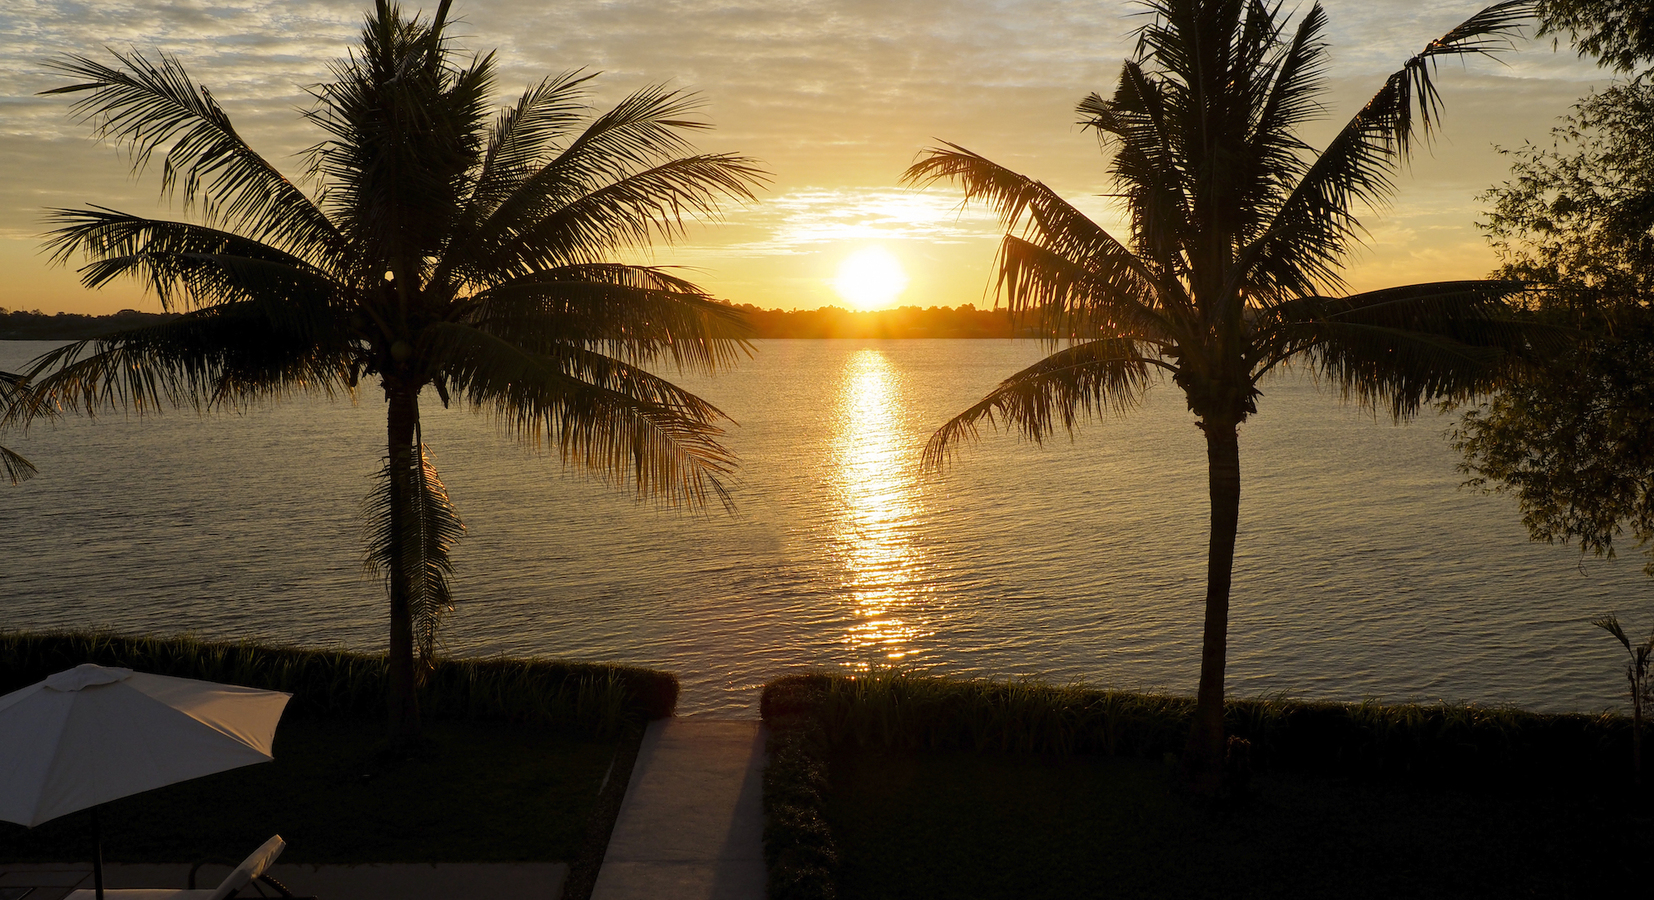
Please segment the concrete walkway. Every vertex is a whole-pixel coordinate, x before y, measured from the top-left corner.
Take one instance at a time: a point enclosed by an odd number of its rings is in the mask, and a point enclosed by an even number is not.
[[[764,764],[764,731],[758,721],[691,719],[666,719],[651,723],[645,735],[591,900],[764,900],[766,873],[762,853],[761,777]]]
[[[453,900],[472,897],[505,900],[558,900],[569,868],[561,863],[471,864],[466,863],[424,864],[328,865],[276,864],[269,874],[301,896],[314,896],[324,900]],[[60,900],[77,888],[91,890],[93,881],[90,864],[0,864],[0,900]],[[105,888],[183,888],[187,882],[190,865],[142,864],[105,864]],[[202,869],[200,886],[211,890],[226,873],[227,867],[209,867]]]

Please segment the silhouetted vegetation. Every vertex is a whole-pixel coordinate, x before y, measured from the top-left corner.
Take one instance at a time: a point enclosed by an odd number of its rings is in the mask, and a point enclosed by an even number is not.
[[[0,695],[36,683],[51,674],[87,662],[159,674],[292,692],[287,717],[374,717],[382,715],[387,676],[387,655],[257,644],[203,641],[187,637],[131,637],[97,633],[36,633],[0,632]],[[617,735],[629,725],[672,715],[678,695],[678,679],[669,673],[627,666],[502,657],[463,659],[436,658],[420,689],[422,705],[435,718],[513,722],[562,728],[607,737]]]
[[[16,485],[32,477],[38,471],[33,463],[18,453],[4,446],[0,446],[0,472],[10,484]],[[0,422],[4,421],[4,410],[27,399],[27,379],[14,373],[0,371]]]
[[[1524,879],[1580,897],[1625,877],[1651,832],[1636,795],[1620,790],[1632,741],[1631,721],[1619,715],[1546,715],[1512,709],[1438,704],[1324,703],[1271,698],[1227,701],[1229,789],[1219,805],[1193,802],[1178,790],[1174,761],[1195,717],[1195,699],[1018,682],[965,681],[891,673],[862,676],[790,675],[766,685],[761,710],[772,735],[764,798],[771,898],[778,899],[879,896],[1094,896],[1105,881],[1108,896],[1495,896]],[[1601,861],[1585,873],[1569,861],[1575,853]]]
[[[834,757],[830,816],[844,859],[836,889],[840,900],[924,900],[964,896],[977,900],[1106,900],[1337,898],[1341,900],[1502,900],[1513,897],[1592,900],[1628,894],[1646,880],[1647,849],[1654,830],[1631,802],[1577,793],[1548,781],[1513,780],[1504,785],[1379,782],[1277,771],[1255,778],[1248,801],[1216,808],[1179,789],[1174,763],[1127,758],[926,751],[851,750]]]
[[[1511,152],[1511,177],[1482,196],[1490,204],[1481,226],[1502,263],[1494,275],[1546,285],[1539,312],[1590,337],[1502,388],[1496,396],[1463,414],[1454,437],[1472,484],[1515,495],[1531,539],[1548,542],[1577,542],[1581,552],[1610,557],[1630,539],[1647,553],[1645,571],[1654,576],[1654,84],[1642,79],[1616,84],[1581,100],[1553,131],[1550,145],[1526,145]]]
[[[0,306],[0,340],[83,340],[101,337],[126,329],[156,325],[176,318],[176,313],[149,313],[128,309],[113,314],[98,316],[63,312],[45,313],[37,309],[29,311],[7,309]]]
[[[692,222],[751,199],[766,175],[750,157],[693,151],[697,98],[662,86],[641,87],[605,113],[588,107],[591,73],[569,71],[540,79],[504,110],[496,104],[496,55],[467,55],[445,34],[452,0],[440,0],[429,17],[377,0],[351,53],[329,65],[329,81],[308,88],[313,103],[302,115],[321,138],[304,153],[306,177],[289,179],[244,141],[212,94],[166,52],[105,51],[108,61],[70,54],[46,63],[69,82],[44,93],[78,95],[71,110],[97,136],[127,151],[136,171],[150,158],[166,158],[160,194],[176,198],[195,221],[154,219],[94,205],[52,210],[46,248],[57,263],[83,259],[81,282],[93,290],[121,277],[135,277],[175,319],[51,350],[27,368],[29,402],[6,417],[23,423],[47,410],[148,412],[160,405],[239,409],[287,394],[351,394],[366,380],[386,397],[384,465],[364,505],[364,562],[384,582],[389,608],[389,717],[395,736],[417,737],[416,663],[431,664],[439,625],[452,604],[450,547],[465,531],[420,436],[421,392],[492,414],[513,437],[665,505],[729,504],[725,481],[736,461],[721,443],[723,413],[645,367],[712,372],[741,358],[747,331],[739,313],[664,268],[614,262],[616,254],[679,238]]]
[[[1651,666],[1654,662],[1654,634],[1636,645],[1632,643],[1615,615],[1611,614],[1594,619],[1592,623],[1608,632],[1622,644],[1629,656],[1626,673],[1632,712],[1633,742],[1633,783],[1640,786],[1642,782],[1642,735],[1645,706],[1654,701],[1654,684],[1651,680]]]
[[[1006,310],[999,309],[979,309],[969,304],[954,308],[905,306],[887,310],[859,311],[827,306],[814,310],[768,310],[744,304],[737,307],[744,312],[756,338],[786,339],[854,338],[861,339],[922,338],[1003,338],[1040,336],[1036,328],[1014,323]]]
[[[902,177],[908,184],[950,183],[998,215],[1005,229],[995,286],[1008,308],[1056,337],[1051,356],[1005,378],[991,393],[937,429],[925,451],[927,467],[940,468],[987,423],[1041,442],[1094,416],[1123,414],[1139,406],[1150,386],[1169,374],[1206,437],[1210,518],[1198,716],[1184,753],[1185,773],[1203,793],[1219,791],[1224,759],[1224,677],[1241,480],[1238,428],[1259,410],[1262,380],[1279,368],[1300,364],[1366,404],[1408,419],[1424,404],[1485,394],[1504,382],[1536,339],[1508,300],[1525,289],[1518,281],[1465,281],[1409,285],[1349,294],[1341,269],[1367,234],[1357,215],[1392,193],[1412,147],[1441,121],[1441,99],[1433,80],[1441,62],[1505,50],[1533,8],[1529,0],[1510,0],[1487,7],[1411,57],[1319,152],[1305,142],[1300,127],[1324,114],[1327,14],[1315,3],[1290,27],[1285,7],[1241,0],[1147,0],[1135,58],[1125,61],[1113,96],[1089,95],[1075,109],[1082,126],[1097,132],[1126,226],[1112,234],[1043,184],[952,143],[928,150]]]
[[[923,338],[1001,338],[1038,336],[1037,327],[1016,324],[1004,309],[979,309],[970,304],[954,307],[930,307],[904,306],[888,310],[861,311],[829,306],[813,310],[762,309],[749,303],[735,306],[745,314],[754,338],[776,339],[854,338],[859,339]],[[10,311],[0,307],[0,340],[83,340],[112,334],[125,329],[162,323],[176,317],[176,313],[148,313],[127,309],[111,315],[95,316],[60,312]]]
[[[1569,34],[1580,57],[1595,56],[1601,66],[1624,72],[1630,72],[1654,59],[1654,7],[1645,0],[1538,0],[1537,14],[1541,22],[1539,36]]]

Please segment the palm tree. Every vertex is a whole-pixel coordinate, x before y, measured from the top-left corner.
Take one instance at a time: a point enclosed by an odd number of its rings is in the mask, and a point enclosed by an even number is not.
[[[171,56],[114,53],[113,66],[75,55],[53,64],[76,81],[48,93],[83,93],[73,110],[101,136],[129,149],[137,168],[161,154],[163,196],[178,190],[198,221],[164,221],[102,208],[56,210],[48,245],[59,262],[84,254],[83,283],[94,289],[119,276],[136,277],[180,318],[48,352],[32,366],[36,409],[147,411],[167,405],[232,408],[290,393],[351,394],[362,377],[376,377],[387,404],[387,452],[368,518],[366,566],[384,577],[390,601],[390,724],[394,741],[417,734],[416,655],[428,658],[449,596],[449,546],[463,531],[420,438],[420,392],[488,411],[524,441],[554,445],[564,461],[630,484],[640,496],[675,504],[729,503],[724,483],[734,460],[720,443],[722,414],[711,404],[642,368],[652,362],[710,371],[749,351],[740,314],[667,270],[613,261],[616,254],[682,235],[687,220],[717,215],[722,203],[749,201],[764,174],[748,157],[695,153],[684,133],[707,127],[692,116],[695,98],[654,86],[591,118],[582,99],[590,75],[577,72],[545,78],[504,109],[493,108],[494,56],[462,58],[443,36],[450,0],[427,21],[380,0],[353,54],[331,65],[332,81],[310,89],[315,103],[305,116],[324,136],[308,153],[308,195],[245,144],[215,100]]]
[[[1427,137],[1441,110],[1432,77],[1438,59],[1497,52],[1530,9],[1523,0],[1490,6],[1410,58],[1319,154],[1298,136],[1299,126],[1318,115],[1324,84],[1326,16],[1315,4],[1291,30],[1278,8],[1257,0],[1150,0],[1135,59],[1125,62],[1113,97],[1089,96],[1077,108],[1082,121],[1113,153],[1109,171],[1129,214],[1130,238],[1117,239],[1042,184],[951,143],[928,151],[903,176],[911,185],[950,180],[996,211],[1007,231],[999,256],[998,290],[1014,314],[1034,315],[1058,351],[1008,379],[935,432],[925,451],[927,464],[940,468],[982,422],[1013,428],[1036,442],[1103,411],[1126,412],[1165,374],[1181,389],[1206,438],[1211,511],[1205,618],[1197,710],[1184,759],[1185,773],[1203,793],[1220,787],[1225,752],[1223,693],[1231,577],[1241,490],[1237,427],[1256,411],[1263,376],[1297,359],[1365,403],[1386,405],[1399,420],[1413,415],[1424,402],[1481,392],[1499,383],[1529,333],[1510,316],[1517,283],[1463,281],[1345,294],[1338,268],[1363,234],[1352,207],[1382,201],[1421,130]]]

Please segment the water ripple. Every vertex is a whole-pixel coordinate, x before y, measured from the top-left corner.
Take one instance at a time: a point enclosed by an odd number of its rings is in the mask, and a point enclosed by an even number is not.
[[[734,375],[684,380],[742,424],[729,440],[742,459],[736,518],[663,513],[512,444],[476,415],[427,403],[424,431],[470,534],[454,551],[458,604],[444,635],[450,652],[533,654],[642,663],[680,673],[684,713],[755,714],[755,687],[786,671],[897,665],[944,673],[1192,692],[1197,667],[1207,518],[1203,445],[1175,389],[1160,389],[1131,417],[1090,423],[1073,443],[1060,436],[1042,449],[989,433],[942,477],[919,471],[918,454],[932,430],[1041,352],[1031,344],[979,341],[770,341]],[[1573,548],[1528,544],[1511,500],[1461,491],[1441,419],[1399,428],[1339,404],[1303,379],[1267,383],[1259,416],[1242,428],[1243,502],[1234,587],[1228,683],[1237,694],[1510,702],[1551,710],[1596,710],[1620,703],[1620,648],[1587,621],[1610,610],[1640,628],[1654,623],[1654,594],[1636,559],[1580,562]],[[369,392],[355,405],[301,399],[239,416],[75,419],[7,439],[42,467],[40,478],[0,494],[0,525],[6,537],[0,628],[91,627],[377,649],[387,627],[380,587],[362,577],[355,514],[381,452],[383,403]],[[46,344],[0,344],[0,368],[14,367]]]

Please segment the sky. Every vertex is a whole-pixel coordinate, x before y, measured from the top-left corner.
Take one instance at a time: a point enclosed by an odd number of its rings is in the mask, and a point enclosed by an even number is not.
[[[678,267],[717,297],[770,309],[850,305],[835,289],[844,260],[875,247],[897,260],[907,282],[891,304],[927,306],[992,305],[991,270],[1000,230],[982,210],[962,207],[955,188],[902,188],[898,176],[924,148],[952,141],[1047,184],[1106,227],[1120,228],[1097,139],[1076,125],[1075,105],[1090,92],[1108,94],[1133,43],[1140,5],[1119,0],[928,0],[922,3],[873,0],[455,0],[450,33],[469,52],[498,51],[501,106],[545,75],[576,69],[600,72],[589,100],[605,109],[632,91],[658,82],[697,93],[713,130],[696,135],[700,150],[756,156],[772,175],[756,204],[726,208],[721,222],[698,226],[676,245],[658,247],[640,261]],[[158,166],[135,178],[123,152],[97,142],[69,116],[69,99],[37,93],[65,82],[43,63],[71,52],[108,61],[107,49],[174,53],[223,106],[250,144],[293,178],[300,172],[296,153],[320,138],[298,113],[310,104],[303,88],[325,80],[328,64],[353,46],[370,3],[307,0],[12,0],[0,13],[0,308],[98,313],[159,307],[130,281],[86,291],[70,267],[52,267],[40,249],[44,209],[92,203],[146,215],[184,216],[160,202]],[[1438,73],[1447,115],[1435,144],[1416,155],[1390,205],[1362,213],[1370,245],[1351,259],[1345,276],[1353,289],[1485,275],[1495,263],[1475,224],[1484,207],[1478,195],[1507,176],[1509,165],[1496,148],[1550,142],[1549,131],[1571,104],[1610,76],[1548,39],[1522,42],[1499,61],[1449,62]],[[1458,0],[1322,0],[1329,18],[1331,62],[1326,117],[1304,131],[1311,145],[1322,145],[1409,56],[1479,8]]]

